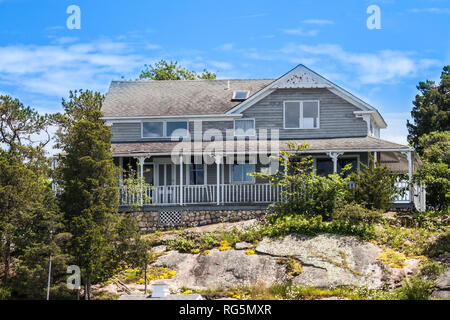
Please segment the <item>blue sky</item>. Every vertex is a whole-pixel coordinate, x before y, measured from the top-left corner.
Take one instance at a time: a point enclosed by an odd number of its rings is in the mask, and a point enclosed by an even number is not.
[[[438,80],[443,66],[450,63],[450,0],[410,1],[352,1],[348,0],[334,1],[253,1],[245,0],[211,1],[174,1],[39,0],[0,0],[0,93],[11,95],[42,112],[61,111],[61,98],[68,95],[69,90],[84,88],[106,92],[111,80],[123,78],[135,80],[144,64],[152,64],[160,59],[177,60],[190,69],[200,71],[205,68],[218,73],[218,78],[277,78],[300,63],[314,70],[378,108],[390,126],[381,134],[384,139],[406,143],[406,120],[409,116],[418,82],[425,79]],[[78,5],[81,10],[81,30],[71,30],[66,27],[67,14],[66,10],[69,5]],[[368,5],[379,5],[381,12],[381,29],[369,30],[366,25]]]

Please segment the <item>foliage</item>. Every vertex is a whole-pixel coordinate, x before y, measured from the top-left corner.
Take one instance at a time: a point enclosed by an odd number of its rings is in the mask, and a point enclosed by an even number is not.
[[[65,276],[65,269],[68,256],[64,253],[66,247],[64,241],[57,241],[64,232],[61,215],[51,187],[49,162],[45,155],[44,147],[48,142],[48,128],[53,122],[53,117],[48,115],[41,116],[36,111],[29,107],[25,107],[19,100],[6,96],[0,96],[0,240],[0,252],[3,259],[0,268],[3,272],[2,296],[12,298],[45,299],[47,286],[49,258],[51,254],[53,260],[51,284],[52,297],[56,289],[59,292]],[[47,139],[43,138],[33,142],[33,136],[41,136],[47,134]]]
[[[405,281],[404,285],[396,291],[398,299],[403,300],[429,300],[434,288],[434,284],[433,281],[423,279],[419,277],[411,277],[410,279]]]
[[[450,131],[443,132],[431,132],[420,137],[419,141],[419,145],[422,146],[422,156],[423,164],[415,173],[413,178],[417,181],[425,184],[427,193],[426,197],[427,205],[431,206],[436,209],[447,212],[450,212]]]
[[[424,82],[419,82],[417,87],[419,93],[413,102],[414,106],[411,112],[413,123],[407,122],[408,132],[409,130],[408,140],[422,156],[422,151],[426,145],[422,144],[419,140],[423,135],[428,134],[434,131],[439,131],[441,132],[450,130],[450,64],[443,68],[440,79],[439,85],[432,81],[428,80]]]
[[[130,166],[129,166],[127,171],[123,173],[123,186],[129,194],[135,194],[140,201],[134,201],[131,206],[131,210],[139,209],[142,205],[151,203],[151,197],[144,191],[150,188],[153,188],[151,184],[147,183],[144,176],[138,176],[137,171]],[[149,170],[145,171],[149,173]]]
[[[294,143],[288,143],[289,151],[280,151],[280,155],[276,158],[281,168],[275,173],[251,173],[252,176],[268,180],[273,184],[281,187],[280,201],[271,205],[279,215],[292,215],[299,214],[307,216],[321,216],[325,219],[330,219],[336,209],[343,205],[348,190],[347,183],[347,178],[337,174],[332,174],[327,177],[317,176],[312,169],[312,158],[309,156],[296,156],[307,148],[306,144],[301,145]]]
[[[290,276],[297,276],[303,273],[303,269],[302,265],[298,260],[291,256],[287,256],[289,257],[282,257],[278,258],[277,263],[286,265],[287,266],[287,270]]]
[[[373,156],[370,154],[368,166],[361,162],[362,169],[361,169],[348,175],[353,184],[350,200],[364,205],[369,209],[377,209],[385,211],[389,208],[389,206],[398,194],[398,190],[395,184],[396,176],[392,174],[389,174],[388,168],[384,166],[375,166]]]
[[[377,260],[381,260],[387,267],[398,268],[402,268],[406,266],[406,256],[402,253],[396,252],[389,248],[385,250],[377,257]]]
[[[173,61],[168,62],[162,59],[154,65],[145,65],[139,76],[140,80],[146,79],[157,80],[185,80],[208,79],[216,79],[216,74],[204,69],[203,73],[199,74],[198,75],[195,71],[191,71],[179,65],[177,61],[173,62]]]
[[[444,263],[440,263],[435,261],[428,261],[421,267],[420,271],[420,275],[425,277],[429,280],[435,280],[439,277],[438,276],[447,271],[448,266]]]
[[[75,257],[73,263],[81,267],[82,277],[82,282],[85,286],[85,298],[89,300],[91,283],[101,282],[109,278],[117,267],[120,259],[116,251],[116,245],[119,240],[117,230],[119,218],[117,214],[118,206],[118,180],[119,172],[112,159],[111,144],[112,133],[110,129],[102,118],[101,108],[104,96],[97,92],[81,91],[70,92],[69,99],[62,102],[65,113],[58,115],[59,128],[57,134],[57,147],[63,150],[65,156],[60,156],[56,174],[58,181],[58,185],[62,188],[61,201],[61,207],[68,226],[69,232],[73,235],[71,241],[71,251]]]
[[[332,219],[340,220],[344,220],[353,222],[357,223],[358,222],[373,223],[382,220],[382,216],[380,211],[375,210],[371,210],[360,204],[353,202],[345,205],[337,210],[334,215]]]

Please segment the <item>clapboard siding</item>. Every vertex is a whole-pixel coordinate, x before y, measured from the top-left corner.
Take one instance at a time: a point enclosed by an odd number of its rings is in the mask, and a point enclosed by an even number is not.
[[[326,138],[349,137],[358,137],[367,135],[367,124],[360,118],[356,118],[353,112],[358,109],[343,99],[326,89],[279,89],[255,104],[243,112],[243,118],[254,118],[256,130],[263,129],[278,129],[280,139],[289,139]],[[320,100],[320,129],[283,129],[283,102],[287,100]],[[157,139],[141,138],[141,125],[138,121],[133,123],[116,123],[112,124],[113,138],[112,142],[160,141],[171,141],[171,138],[159,138]],[[228,131],[228,137],[233,135],[234,124],[233,120],[219,121],[205,121],[197,120],[202,124],[199,128],[193,121],[189,121],[189,132],[192,138],[197,138],[200,133],[203,138],[204,133],[211,129],[215,129],[221,132],[224,140]],[[214,135],[214,131],[209,131]]]
[[[140,123],[135,122],[133,123],[124,123],[120,122],[122,123],[113,123],[111,128],[112,128],[113,137],[112,140],[114,142],[118,142],[137,141],[141,140],[141,127]]]
[[[358,109],[338,96],[326,89],[279,89],[247,109],[243,112],[244,118],[255,118],[255,128],[279,129],[279,135],[281,139],[327,138],[341,137],[362,136],[367,135],[367,125],[362,119],[356,118],[353,112]],[[283,102],[287,100],[320,100],[320,129],[283,129]]]

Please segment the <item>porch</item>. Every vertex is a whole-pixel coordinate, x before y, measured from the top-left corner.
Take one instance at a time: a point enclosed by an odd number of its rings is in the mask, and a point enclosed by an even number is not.
[[[136,204],[145,207],[164,207],[208,205],[225,206],[267,205],[281,200],[281,187],[270,184],[267,180],[247,176],[251,172],[272,172],[277,169],[272,162],[267,160],[272,154],[267,147],[260,147],[261,141],[254,142],[248,141],[231,141],[232,148],[222,148],[222,142],[200,142],[196,149],[187,144],[180,148],[180,143],[163,143],[156,145],[152,143],[126,144],[115,144],[114,156],[116,163],[121,168],[132,167],[137,171],[139,176],[152,186],[143,188],[141,192],[130,192],[122,182],[119,189],[120,207],[125,208]],[[411,148],[371,137],[347,138],[276,141],[276,149],[272,148],[270,150],[287,150],[287,142],[307,143],[309,147],[300,153],[312,156],[314,169],[318,175],[326,175],[339,171],[348,164],[352,164],[352,170],[360,169],[361,164],[368,164],[369,155],[374,155],[375,165],[386,165],[392,173],[403,174],[403,179],[396,182],[399,190],[406,190],[394,200],[393,205],[403,207],[414,207],[422,211],[425,207],[425,190],[422,186],[411,184],[412,175],[420,161]]]
[[[147,187],[142,191],[142,195],[137,192],[130,192],[125,185],[119,189],[119,201],[121,206],[126,207],[130,207],[134,205],[151,206],[176,206],[199,205],[257,205],[274,203],[281,201],[281,187],[267,183],[257,183],[253,184],[225,184],[187,185],[157,186]],[[414,204],[419,207],[424,200],[422,196],[423,192],[420,185],[414,184],[412,187],[412,192],[409,191],[409,181],[400,181],[396,183],[399,191],[408,190],[397,196],[393,203],[399,205]]]

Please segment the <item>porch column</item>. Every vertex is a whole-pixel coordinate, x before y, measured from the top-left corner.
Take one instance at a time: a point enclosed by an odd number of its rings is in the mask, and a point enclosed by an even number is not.
[[[144,181],[144,167],[145,157],[141,157],[138,157],[139,167],[139,172],[140,196],[140,205],[142,208],[143,204],[143,185],[142,185]]]
[[[337,173],[338,169],[337,165],[338,165],[337,161],[339,156],[343,154],[344,153],[330,152],[328,154],[331,158],[333,162],[333,173]]]
[[[123,157],[119,157],[119,161],[120,173],[119,182],[119,186],[122,187],[123,183]]]
[[[221,157],[217,156],[215,158],[216,165],[217,179],[217,189],[216,194],[217,194],[216,198],[217,202],[217,205],[220,205],[220,169]]]
[[[378,167],[377,166],[377,152],[374,152],[374,168]]]
[[[414,196],[413,190],[414,188],[412,184],[413,167],[412,156],[412,151],[408,151],[406,154],[408,162],[408,178],[410,190],[409,189],[410,195],[410,201],[412,201],[414,200],[413,196]]]
[[[180,205],[183,205],[184,192],[183,187],[183,165],[184,167],[183,161],[183,157],[184,156],[180,155],[180,188]]]

